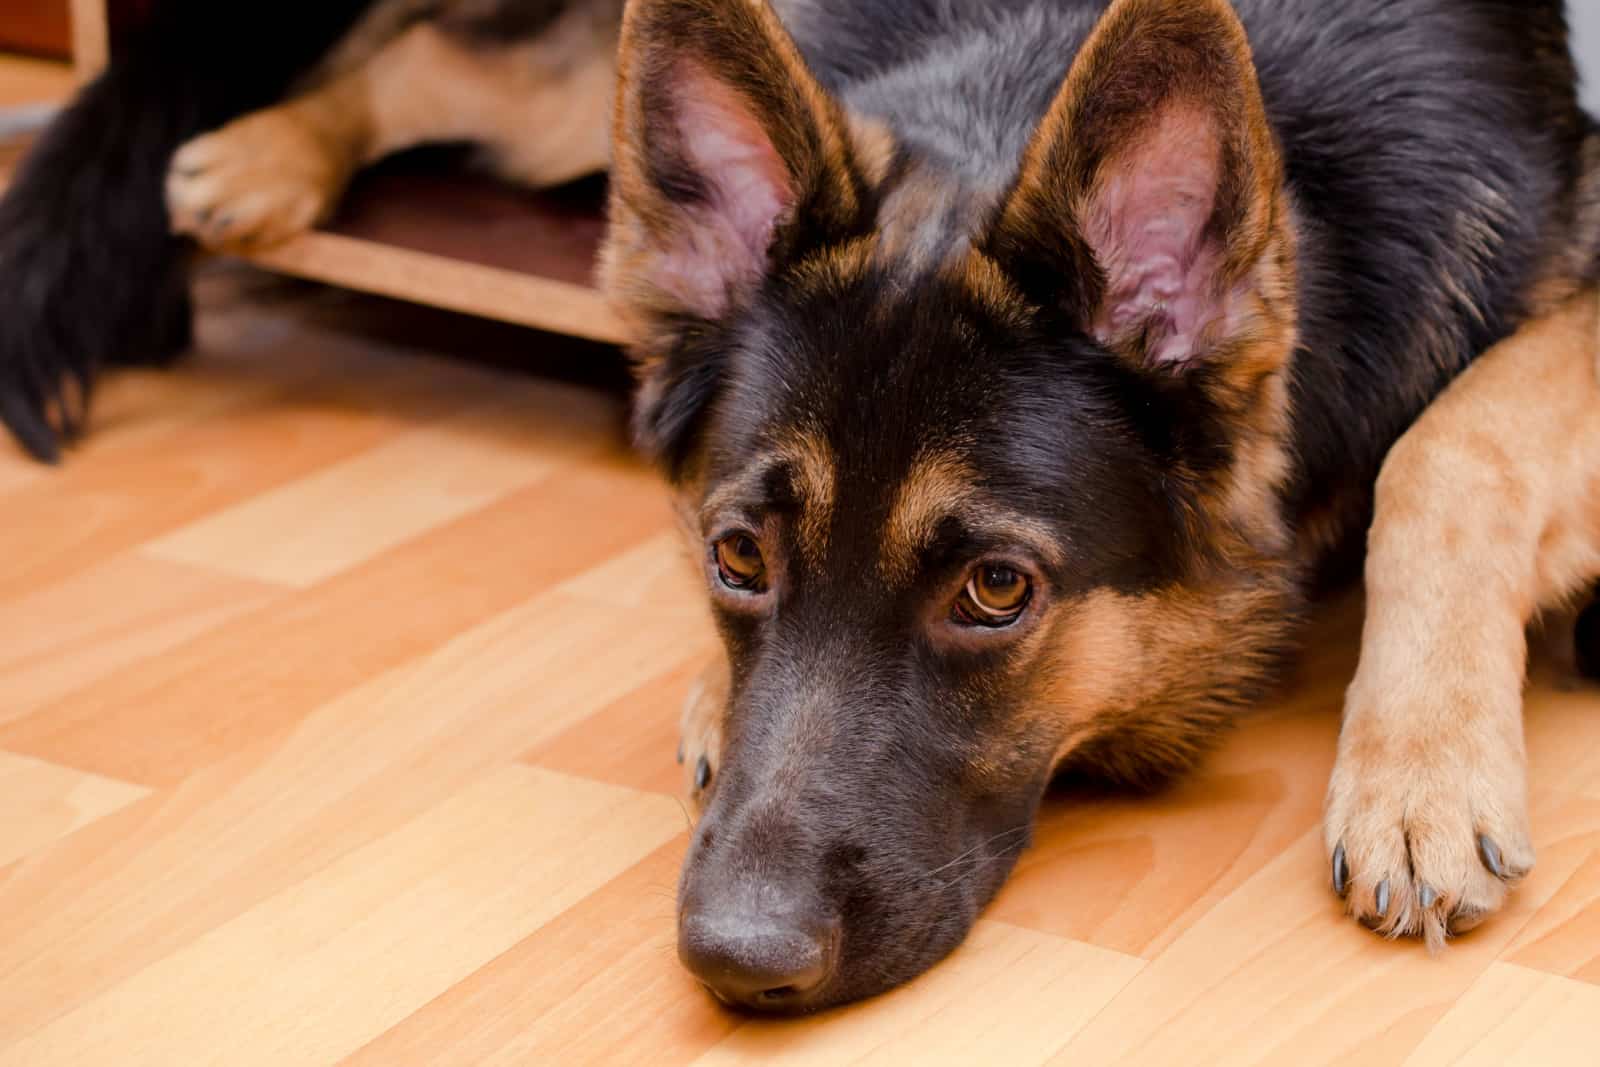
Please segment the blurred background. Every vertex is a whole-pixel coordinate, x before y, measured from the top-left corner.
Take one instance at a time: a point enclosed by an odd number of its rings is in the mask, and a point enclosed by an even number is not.
[[[70,0],[5,0],[0,6],[0,50],[9,47],[35,52],[65,54],[70,38],[68,9]],[[1585,99],[1591,109],[1600,110],[1600,0],[1569,0],[1568,6],[1577,36],[1579,57],[1587,76]],[[138,2],[124,6],[136,7]]]
[[[1585,100],[1590,110],[1600,110],[1600,0],[1575,0],[1568,5],[1572,13],[1578,41],[1577,48],[1586,77]]]
[[[69,0],[6,0],[0,7],[0,50],[11,48],[35,53],[65,55],[70,43]],[[1568,6],[1576,33],[1578,54],[1586,75],[1585,100],[1591,110],[1600,110],[1600,0],[1569,0]],[[139,7],[144,0],[135,0],[122,6],[133,8]]]

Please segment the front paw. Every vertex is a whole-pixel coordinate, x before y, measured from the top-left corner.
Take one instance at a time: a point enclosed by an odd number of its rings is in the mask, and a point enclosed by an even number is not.
[[[190,236],[214,250],[239,250],[276,244],[316,226],[332,213],[349,177],[348,153],[290,107],[278,107],[245,115],[214,132],[187,142],[173,157],[166,180],[166,196],[173,232]]]
[[[728,674],[726,664],[720,660],[707,667],[696,680],[687,696],[683,707],[677,758],[686,771],[686,791],[697,815],[702,811],[715,783],[722,754],[722,729],[728,694]]]
[[[1528,829],[1524,759],[1519,741],[1495,726],[1520,716],[1520,710],[1474,708],[1466,701],[1408,704],[1363,697],[1360,681],[1353,687],[1326,804],[1324,829],[1334,888],[1345,900],[1350,915],[1385,936],[1423,936],[1432,950],[1441,947],[1447,936],[1471,929],[1502,906],[1510,889],[1535,862]]]

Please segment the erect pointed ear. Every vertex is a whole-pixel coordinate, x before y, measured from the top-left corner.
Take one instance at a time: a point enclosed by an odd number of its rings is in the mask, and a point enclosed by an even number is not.
[[[716,384],[715,355],[690,352],[706,324],[717,321],[750,296],[775,267],[815,247],[846,239],[870,225],[869,192],[854,162],[850,131],[842,111],[808,69],[794,42],[764,0],[632,0],[626,7],[619,50],[619,78],[614,120],[609,227],[601,262],[601,281],[633,333],[641,387],[634,421],[642,444],[672,465]]]
[[[1248,353],[1281,361],[1293,346],[1293,239],[1280,157],[1267,121],[1245,32],[1228,0],[1115,0],[1084,46],[1027,151],[1016,183],[982,245],[1038,302],[1065,305],[1087,334],[1146,368],[1183,368]]]
[[[841,238],[856,229],[866,189],[856,174],[844,115],[809,71],[793,41],[764,0],[633,0],[626,9],[619,52],[619,84],[615,115],[610,226],[602,265],[603,281],[624,312],[647,326],[663,318],[718,319],[760,282],[778,259],[801,250],[795,246]]]

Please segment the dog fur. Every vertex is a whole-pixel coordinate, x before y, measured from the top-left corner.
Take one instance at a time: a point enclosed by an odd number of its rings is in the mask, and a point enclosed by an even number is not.
[[[636,336],[638,440],[670,479],[692,556],[702,562],[726,652],[686,705],[684,758],[700,818],[680,891],[680,953],[719,997],[759,1010],[808,1011],[904,982],[954,947],[1011,868],[1047,782],[1063,771],[1147,786],[1185,768],[1273,679],[1311,594],[1358,556],[1371,517],[1367,627],[1328,798],[1326,830],[1333,881],[1355,917],[1387,934],[1442,938],[1484,920],[1533,861],[1519,711],[1527,619],[1600,573],[1600,504],[1591,467],[1600,237],[1600,139],[1579,104],[1558,0],[868,0],[501,0],[389,0],[322,11],[272,76],[190,57],[189,4],[173,2],[177,39],[140,44],[68,112],[0,206],[0,268],[30,280],[0,314],[0,417],[39,456],[78,431],[92,371],[118,353],[182,343],[181,247],[166,228],[224,250],[279,240],[326,218],[356,168],[412,144],[468,140],[506,177],[544,185],[611,166],[611,222],[601,274]],[[974,625],[971,584],[993,569],[1028,586],[1014,622]],[[83,284],[109,288],[103,316],[69,322]]]

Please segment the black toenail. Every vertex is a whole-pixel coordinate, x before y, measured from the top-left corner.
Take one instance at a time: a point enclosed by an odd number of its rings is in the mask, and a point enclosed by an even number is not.
[[[1375,896],[1375,910],[1380,917],[1386,918],[1389,906],[1390,890],[1389,879],[1385,879],[1377,885]]]
[[[1498,878],[1505,878],[1501,852],[1495,842],[1486,835],[1480,835],[1479,842],[1481,856],[1486,867]]]
[[[1424,885],[1419,888],[1419,900],[1421,907],[1425,910],[1429,909],[1438,901],[1438,893],[1431,887]]]
[[[1341,842],[1335,849],[1332,860],[1332,882],[1335,893],[1340,897],[1344,897],[1348,891],[1349,875],[1344,846]]]
[[[704,790],[709,784],[711,777],[711,771],[707,757],[702,755],[699,759],[695,768],[694,783],[695,790]]]

